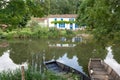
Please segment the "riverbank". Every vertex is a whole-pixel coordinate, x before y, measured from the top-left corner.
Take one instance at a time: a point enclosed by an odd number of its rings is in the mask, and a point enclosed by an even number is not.
[[[51,72],[47,71],[45,71],[42,73],[41,73],[38,71],[32,71],[32,67],[31,69],[30,67],[24,71],[24,79],[27,80],[67,80],[67,79],[60,77],[62,76],[55,75]],[[24,80],[22,78],[22,74],[20,69],[16,69],[15,71],[11,71],[3,72],[0,73],[0,80],[22,80],[20,79]]]
[[[12,39],[17,38],[21,39],[30,38],[53,38],[66,37],[81,36],[87,38],[91,37],[88,33],[87,34],[85,30],[79,30],[75,31],[71,30],[64,29],[66,30],[61,29],[63,30],[55,28],[50,28],[46,27],[36,26],[37,27],[32,27],[20,28],[14,29],[10,31],[8,30],[4,31],[0,29],[0,39]]]
[[[24,38],[56,38],[62,36],[66,37],[70,37],[76,35],[76,32],[71,30],[60,30],[56,28],[52,28],[44,27],[36,26],[38,27],[31,27],[21,28],[23,29],[20,28],[14,29],[11,31],[5,31],[1,30],[0,33],[0,38],[8,38],[6,39],[15,38],[21,38],[19,39]]]

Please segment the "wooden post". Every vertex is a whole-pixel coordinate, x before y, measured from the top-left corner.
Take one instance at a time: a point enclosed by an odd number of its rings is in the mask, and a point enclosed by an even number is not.
[[[108,77],[108,75],[106,75],[105,78],[105,80],[109,80]]]
[[[22,80],[25,80],[24,70],[24,66],[21,66],[21,70]]]

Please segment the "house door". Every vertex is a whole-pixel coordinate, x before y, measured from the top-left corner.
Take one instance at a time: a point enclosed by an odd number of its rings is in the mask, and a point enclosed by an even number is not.
[[[73,25],[74,24],[70,23],[70,29],[73,29]]]

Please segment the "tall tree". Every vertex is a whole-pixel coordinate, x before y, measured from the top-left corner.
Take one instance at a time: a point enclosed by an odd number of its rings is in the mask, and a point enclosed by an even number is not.
[[[82,2],[79,8],[79,15],[78,20],[77,18],[79,24],[81,25],[84,24],[90,28],[93,32],[95,36],[96,39],[97,37],[97,40],[101,41],[105,40],[107,41],[115,39],[116,33],[119,32],[120,32],[120,0],[82,0]],[[117,35],[118,37],[118,34]]]
[[[50,3],[49,0],[0,0],[0,24],[5,24],[9,26],[9,28],[11,28],[24,27],[29,19],[30,19],[31,16],[38,17],[42,17],[49,14],[49,9],[50,5],[49,7]]]
[[[50,2],[49,0],[26,0],[26,4],[29,10],[29,14],[30,12],[31,16],[38,17],[42,17],[49,14],[49,10]]]
[[[42,8],[42,12],[44,13],[44,16],[49,15],[50,9],[50,0],[40,0],[40,4]]]
[[[50,14],[73,14],[77,13],[78,8],[80,0],[50,0]]]
[[[4,8],[3,6],[0,12],[0,16],[1,14],[0,19],[1,24],[5,24],[9,26],[9,28],[12,27],[10,28],[15,27],[13,28],[20,26],[18,27],[23,26],[25,25],[27,20],[26,19],[28,18],[26,5],[24,1],[22,0],[9,0],[5,6]]]

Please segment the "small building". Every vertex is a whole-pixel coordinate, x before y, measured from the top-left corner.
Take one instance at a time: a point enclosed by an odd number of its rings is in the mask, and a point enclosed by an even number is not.
[[[47,22],[47,18],[34,18],[32,17],[31,21],[28,22],[27,26],[31,26],[30,25],[35,23],[36,24],[40,25],[44,27],[48,26]]]
[[[56,27],[58,29],[65,29],[76,30],[80,29],[76,23],[77,14],[63,14],[59,15],[61,14],[57,14],[55,15],[50,15],[46,17],[42,18],[35,18],[39,25],[50,27]]]

